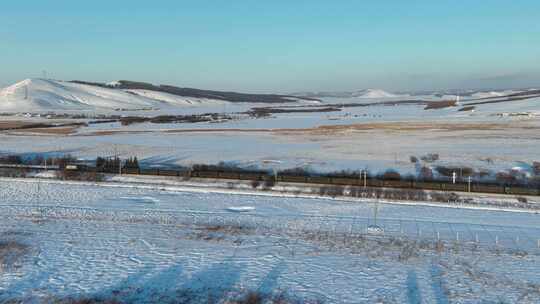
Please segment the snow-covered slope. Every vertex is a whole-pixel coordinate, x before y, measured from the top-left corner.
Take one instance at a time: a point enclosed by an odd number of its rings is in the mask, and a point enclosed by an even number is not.
[[[67,110],[92,111],[98,111],[120,109],[132,110],[143,109],[152,109],[183,106],[222,104],[224,101],[183,97],[165,93],[141,90],[126,91],[117,89],[69,82],[40,79],[27,79],[4,89],[0,90],[0,112],[33,112]]]
[[[228,102],[220,100],[212,99],[201,98],[185,97],[179,96],[167,93],[149,90],[135,89],[130,90],[125,90],[126,92],[131,93],[147,98],[177,106],[186,106],[207,105],[211,105],[227,103]]]
[[[365,98],[393,98],[398,97],[400,96],[385,91],[380,89],[365,89],[367,90],[357,91],[359,92],[354,92],[354,97]]]
[[[381,89],[362,89],[362,90],[342,92],[309,92],[295,93],[292,95],[304,97],[319,98],[364,98],[375,99],[392,98],[403,97],[406,95],[399,95],[387,92]]]

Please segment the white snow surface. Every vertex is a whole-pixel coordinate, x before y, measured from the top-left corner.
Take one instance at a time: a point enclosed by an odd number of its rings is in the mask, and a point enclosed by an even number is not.
[[[540,228],[537,214],[448,208],[380,204],[377,225],[383,227],[385,235],[358,239],[364,245],[356,246],[348,240],[355,239],[373,224],[374,204],[307,198],[240,195],[224,193],[193,192],[171,187],[144,188],[137,184],[121,183],[115,185],[52,181],[0,179],[0,241],[16,242],[28,246],[21,257],[7,261],[0,270],[0,301],[35,302],[78,297],[116,299],[124,303],[174,302],[187,295],[195,303],[208,303],[208,296],[217,299],[234,298],[236,293],[248,290],[270,293],[285,291],[291,296],[328,303],[470,303],[488,302],[535,303],[540,302],[539,280],[540,262],[536,241]],[[401,243],[409,244],[413,240],[432,243],[441,239],[448,247],[438,251],[416,247],[411,256],[406,258],[407,250]],[[228,206],[249,206],[256,208],[248,213],[226,212]],[[390,243],[383,241],[391,235],[400,238],[400,242]],[[138,198],[152,199],[153,204],[137,204]]]
[[[380,89],[367,89],[362,91],[356,92],[358,93],[356,97],[363,98],[393,98],[398,97],[398,95],[391,93],[385,91]]]
[[[195,105],[212,105],[226,103],[223,101],[183,97],[170,94],[145,90],[133,90],[132,92],[115,89],[83,84],[45,79],[27,79],[0,91],[0,112],[37,112],[60,111],[103,111],[119,109],[132,110],[170,108]]]

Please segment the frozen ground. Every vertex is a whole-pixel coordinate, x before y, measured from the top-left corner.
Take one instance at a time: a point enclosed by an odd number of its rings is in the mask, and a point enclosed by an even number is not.
[[[94,159],[98,156],[119,155],[124,158],[136,156],[148,164],[168,165],[173,164],[188,165],[199,163],[235,162],[244,166],[269,166],[267,160],[272,160],[270,166],[282,168],[301,167],[327,171],[346,169],[368,169],[375,173],[391,168],[407,173],[416,173],[418,166],[410,162],[410,156],[420,157],[429,153],[438,153],[441,157],[437,161],[426,165],[434,167],[438,165],[468,166],[495,172],[516,167],[528,168],[535,161],[539,161],[540,140],[538,136],[539,122],[535,120],[524,122],[507,122],[493,128],[484,129],[483,125],[467,129],[400,129],[399,125],[393,128],[347,129],[328,132],[307,131],[299,132],[262,131],[258,132],[221,131],[184,133],[174,132],[149,131],[161,127],[157,125],[147,126],[145,133],[120,133],[96,136],[79,135],[69,136],[47,135],[43,134],[31,136],[18,134],[0,134],[0,153],[41,153],[46,154],[69,153],[81,158]]]
[[[474,111],[459,111],[462,107],[487,100],[473,100],[479,97],[504,95],[517,92],[503,91],[463,98],[459,106],[429,110],[422,104],[384,105],[389,101],[395,102],[404,98],[436,101],[453,100],[456,96],[407,96],[379,98],[325,98],[320,106],[303,102],[271,105],[283,109],[306,110],[331,106],[340,109],[332,112],[280,113],[256,120],[245,115],[232,114],[239,119],[216,123],[175,123],[161,124],[145,123],[123,126],[119,123],[94,124],[80,128],[67,135],[45,133],[31,130],[6,131],[0,132],[0,153],[32,153],[52,154],[69,153],[81,158],[94,159],[98,156],[119,155],[126,158],[136,156],[146,164],[159,165],[231,162],[244,166],[284,168],[300,167],[322,171],[370,169],[375,174],[392,168],[406,174],[416,174],[422,166],[468,166],[494,174],[499,171],[517,168],[531,175],[531,163],[539,161],[540,97],[475,105]],[[0,99],[3,106],[21,110],[35,108],[34,102],[45,108],[53,104],[73,114],[79,106],[106,107],[109,114],[150,116],[175,114],[230,113],[244,112],[264,104],[223,102],[208,100],[198,100],[149,91],[139,91],[137,96],[124,91],[77,84],[37,79],[25,81],[3,90]],[[410,156],[420,157],[429,153],[440,154],[440,159],[432,163],[411,164]],[[52,122],[44,117],[36,118],[5,116],[0,121],[20,120],[38,122]],[[129,108],[133,111],[114,111],[114,108]],[[498,97],[487,101],[502,101],[505,97]],[[372,104],[368,106],[343,106],[353,104]],[[79,110],[89,115],[97,112]],[[72,122],[75,120],[62,120],[56,122]]]
[[[0,184],[0,255],[3,259],[0,271],[0,301],[11,299],[29,301],[46,300],[69,297],[114,298],[140,303],[195,298],[206,304],[209,299],[233,298],[247,289],[273,294],[285,291],[290,295],[305,300],[321,300],[326,303],[537,303],[540,299],[538,238],[540,229],[538,214],[456,209],[421,206],[380,205],[377,224],[385,230],[385,236],[366,236],[367,225],[374,225],[373,204],[302,198],[292,198],[177,191],[164,187],[160,190],[141,189],[132,184],[118,184],[113,187],[83,184],[1,179]],[[19,245],[1,246],[6,243]]]
[[[119,123],[96,124],[80,128],[70,135],[35,133],[30,130],[16,131],[5,131],[0,134],[0,153],[39,153],[48,154],[69,153],[81,158],[94,159],[98,156],[119,155],[126,158],[136,156],[148,165],[191,165],[197,163],[233,162],[245,166],[288,168],[301,167],[324,171],[347,169],[357,170],[366,168],[375,173],[390,169],[394,169],[406,174],[415,174],[423,166],[468,166],[493,173],[518,168],[529,173],[531,164],[538,160],[540,120],[540,98],[479,105],[475,112],[461,112],[459,107],[425,111],[423,105],[377,106],[347,108],[338,112],[275,114],[268,118],[255,119],[242,116],[238,119],[221,123],[193,123],[159,124],[145,123],[123,126]],[[190,105],[168,112],[144,114],[183,114],[204,113],[209,111],[233,113],[247,110],[257,104]],[[440,154],[440,159],[432,163],[411,164],[410,156],[420,157],[429,153]],[[343,103],[358,102],[362,99],[340,99]],[[31,119],[18,117],[6,117],[1,120]],[[339,100],[331,99],[325,102],[339,105]],[[47,121],[43,117],[32,121]]]

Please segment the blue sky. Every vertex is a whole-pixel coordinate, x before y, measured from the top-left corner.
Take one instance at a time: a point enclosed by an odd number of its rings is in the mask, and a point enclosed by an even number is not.
[[[267,91],[284,92],[311,90],[349,90],[374,87],[390,90],[452,88],[540,86],[540,0],[490,1],[431,0],[331,1],[235,0],[224,1],[103,1],[27,0],[23,1],[3,1],[0,6],[0,84],[7,85],[25,78],[41,76],[44,69],[51,78],[102,81],[126,79],[193,87],[261,92]]]

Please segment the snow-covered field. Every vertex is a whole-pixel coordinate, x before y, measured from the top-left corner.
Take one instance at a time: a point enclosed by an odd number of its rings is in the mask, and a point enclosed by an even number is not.
[[[209,107],[222,105],[224,102],[217,100],[190,98],[185,98],[164,93],[139,90],[126,91],[68,82],[42,79],[27,79],[0,91],[0,112],[24,112],[77,111],[87,114],[110,112],[116,109],[135,110],[145,109],[150,110],[160,108],[170,109],[176,107]]]
[[[539,160],[540,98],[534,98],[476,105],[474,111],[458,111],[465,106],[482,101],[473,98],[494,97],[493,102],[519,91],[478,92],[461,100],[459,106],[425,111],[422,104],[385,105],[384,102],[412,99],[439,101],[452,100],[456,96],[421,96],[395,95],[376,90],[363,90],[346,98],[326,97],[320,105],[294,102],[272,106],[284,109],[304,109],[323,108],[329,105],[340,108],[334,112],[280,113],[257,119],[235,114],[239,118],[218,123],[143,123],[124,126],[117,122],[90,125],[76,129],[64,135],[32,130],[5,131],[0,133],[0,154],[13,153],[54,155],[67,153],[86,159],[94,159],[98,156],[119,155],[126,158],[136,156],[147,165],[191,165],[197,163],[231,162],[247,167],[276,168],[280,169],[298,167],[323,171],[368,169],[375,174],[391,168],[405,174],[417,174],[423,166],[434,168],[438,166],[465,166],[494,175],[500,171],[518,170],[527,175],[532,175],[531,164]],[[234,113],[244,112],[264,104],[226,102],[215,100],[201,100],[145,90],[126,91],[52,80],[30,79],[2,90],[0,96],[0,111],[8,110],[44,112],[54,108],[58,112],[93,114],[104,111],[109,114],[149,116],[169,114]],[[3,116],[0,121],[52,122],[44,117]],[[410,163],[411,156],[418,158],[430,153],[440,155],[439,159],[429,163]],[[341,108],[344,104],[372,104],[367,106]],[[65,119],[57,122],[72,122],[77,120]],[[132,111],[114,111],[117,107]]]
[[[439,160],[424,165],[435,167],[439,165],[460,166],[470,166],[478,170],[490,170],[494,172],[518,167],[529,171],[532,163],[539,160],[540,141],[538,137],[539,120],[525,122],[508,122],[494,128],[483,129],[482,124],[478,128],[459,130],[445,129],[437,130],[415,129],[399,130],[399,125],[394,129],[339,130],[334,132],[283,132],[277,131],[243,132],[235,131],[191,132],[187,133],[160,131],[161,125],[133,125],[143,133],[135,132],[93,136],[83,134],[68,136],[39,134],[30,136],[18,133],[0,134],[0,153],[37,153],[50,154],[67,153],[86,159],[94,159],[98,156],[119,155],[124,158],[136,156],[145,163],[153,165],[189,165],[197,163],[217,163],[221,161],[237,163],[243,166],[290,168],[296,166],[326,171],[346,169],[358,170],[366,168],[375,173],[392,168],[404,173],[416,173],[419,168],[418,164],[411,163],[410,156],[421,157],[430,153],[439,153]],[[223,127],[215,124],[176,126],[176,128],[190,128]],[[264,120],[259,123],[272,123]]]
[[[540,281],[537,274],[540,269],[538,241],[540,230],[538,214],[419,206],[380,204],[375,224],[373,203],[338,201],[324,199],[242,195],[207,191],[189,192],[165,186],[152,189],[125,182],[109,186],[51,181],[1,179],[0,184],[0,259],[0,300],[45,301],[70,298],[113,298],[136,303],[196,300],[207,304],[209,299],[234,298],[248,291],[257,291],[264,294],[283,293],[304,301],[320,300],[325,303],[538,303],[540,299]],[[384,235],[366,235],[369,225],[384,227]]]

